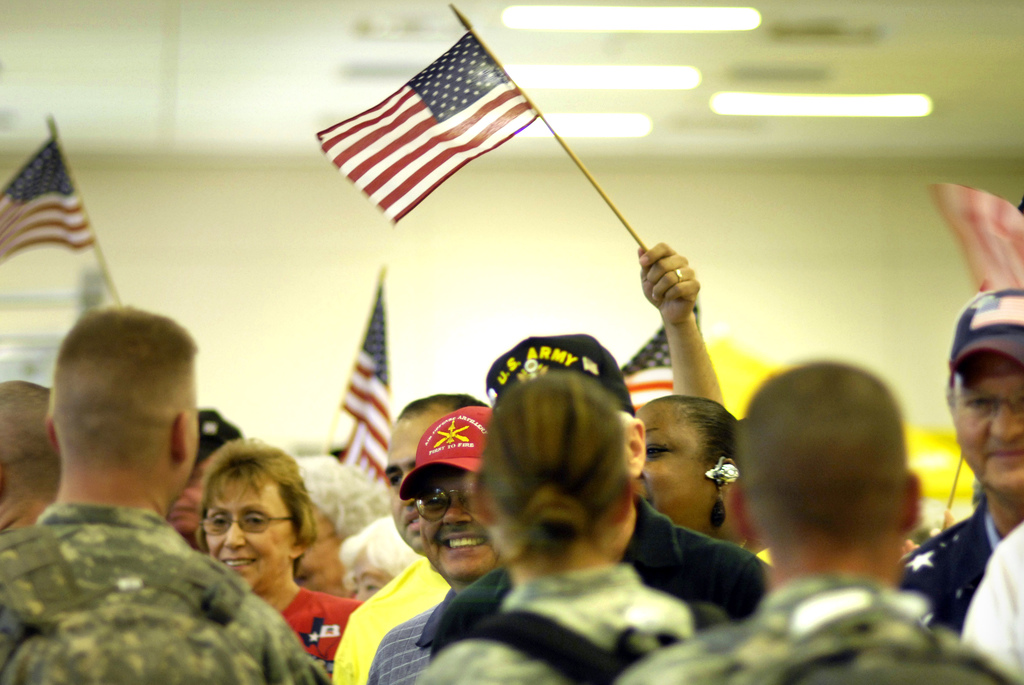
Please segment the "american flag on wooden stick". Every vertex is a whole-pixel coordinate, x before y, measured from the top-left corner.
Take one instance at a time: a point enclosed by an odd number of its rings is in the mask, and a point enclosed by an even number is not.
[[[56,139],[52,138],[23,167],[4,190],[0,200],[0,261],[26,248],[46,243],[62,244],[73,249],[81,249],[93,244],[94,238],[89,228],[81,202],[74,189]]]
[[[374,478],[386,482],[385,472],[391,429],[390,405],[385,325],[383,280],[378,286],[375,305],[368,324],[366,333],[342,404],[345,411],[357,420],[342,461],[357,466]]]
[[[499,66],[489,56],[472,34],[467,33],[453,47],[385,101],[367,111],[318,133],[323,151],[340,170],[381,209],[389,220],[396,223],[446,179],[471,160],[495,148],[534,121],[537,114]]]
[[[622,367],[622,372],[635,409],[652,400],[673,393],[673,376],[665,328],[663,326],[631,360]]]

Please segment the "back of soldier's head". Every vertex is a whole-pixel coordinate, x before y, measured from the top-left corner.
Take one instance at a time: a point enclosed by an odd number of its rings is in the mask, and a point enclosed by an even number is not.
[[[64,459],[81,457],[120,460],[143,457],[158,447],[178,412],[195,410],[194,358],[197,348],[188,332],[171,319],[132,308],[107,308],[86,313],[65,337],[59,352],[55,371],[53,407],[54,424]]]
[[[900,411],[893,397],[879,379],[861,369],[834,363],[815,363],[791,370],[766,382],[752,400],[740,432],[739,462],[753,517],[772,545],[785,545],[811,535],[845,545],[867,544],[899,528],[903,493],[908,477],[906,454]]]
[[[25,381],[9,381],[0,384],[0,462],[4,475],[0,498],[6,503],[34,501],[51,501],[55,498],[59,482],[60,470],[59,458],[47,436],[45,422],[50,396],[50,389]]]

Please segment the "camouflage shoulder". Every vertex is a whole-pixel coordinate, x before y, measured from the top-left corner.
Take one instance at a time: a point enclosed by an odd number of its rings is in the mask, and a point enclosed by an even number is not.
[[[246,587],[247,593],[243,600],[232,629],[236,636],[263,665],[266,682],[270,685],[318,685],[331,682],[327,674],[303,649],[294,632],[280,614]]]
[[[521,652],[498,643],[484,640],[468,639],[452,645],[437,655],[417,681],[417,685],[476,685],[485,683],[496,685],[518,685],[524,683],[543,683],[547,685],[574,685],[571,681],[545,664]]]
[[[631,666],[615,681],[617,685],[658,685],[670,681],[677,685],[720,685],[730,682],[735,673],[738,662],[729,649],[723,649],[710,645],[699,639],[695,639],[658,650]]]

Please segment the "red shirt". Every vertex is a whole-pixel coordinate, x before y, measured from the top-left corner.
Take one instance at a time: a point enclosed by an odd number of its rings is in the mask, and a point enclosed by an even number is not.
[[[354,599],[344,598],[300,588],[298,595],[282,613],[286,621],[298,635],[308,653],[321,663],[329,674],[333,673],[334,657],[350,615],[362,603]]]

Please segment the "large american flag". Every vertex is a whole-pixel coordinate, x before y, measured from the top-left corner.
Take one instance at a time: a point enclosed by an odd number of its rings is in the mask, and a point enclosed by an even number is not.
[[[367,329],[343,402],[343,407],[356,421],[342,461],[357,466],[374,478],[386,482],[384,473],[387,463],[387,451],[391,430],[390,404],[385,327],[383,281],[377,291],[375,304]]]
[[[50,139],[16,175],[0,196],[0,261],[25,248],[45,243],[59,243],[74,249],[80,249],[93,244],[93,235],[89,229],[81,202],[74,190],[56,139]]]
[[[622,367],[622,373],[635,410],[654,399],[673,393],[673,377],[666,333],[663,326],[631,360]]]
[[[467,33],[447,52],[390,97],[369,110],[318,133],[322,148],[331,161],[395,223],[453,173],[473,159],[495,148],[535,120],[537,114],[499,66],[490,58],[472,34]]]

